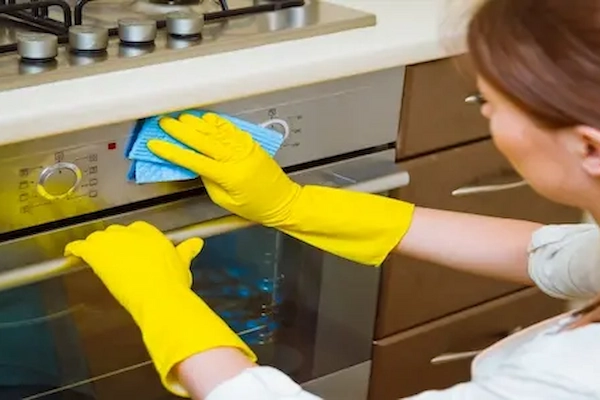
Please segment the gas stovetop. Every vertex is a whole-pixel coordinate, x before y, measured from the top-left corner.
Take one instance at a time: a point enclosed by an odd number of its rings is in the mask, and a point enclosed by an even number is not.
[[[0,0],[0,90],[4,90],[177,60],[254,47],[266,44],[321,35],[375,24],[375,17],[371,14],[316,0],[24,0]]]

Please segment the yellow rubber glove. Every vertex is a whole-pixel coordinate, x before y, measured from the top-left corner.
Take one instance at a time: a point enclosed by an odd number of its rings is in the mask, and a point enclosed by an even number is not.
[[[160,125],[167,133],[196,151],[186,149],[164,142],[155,140],[149,141],[148,146],[153,153],[171,162],[194,171],[200,175],[212,200],[217,204],[235,214],[267,226],[276,228],[313,246],[351,260],[368,265],[380,265],[389,253],[401,240],[408,229],[413,215],[414,205],[382,196],[317,186],[301,186],[291,180],[278,165],[252,138],[248,133],[241,130],[228,121],[209,112],[201,118],[184,114],[179,119],[165,118],[160,121]]]
[[[204,242],[200,239],[191,239],[180,244],[176,247],[158,229],[144,222],[136,222],[126,227],[116,225],[90,235],[86,240],[76,241],[66,245],[65,254],[80,257],[88,263],[114,296],[130,313],[140,328],[147,348],[165,387],[176,395],[190,397],[178,381],[173,369],[180,362],[195,354],[218,347],[232,347],[240,349],[254,362],[256,357],[240,338],[191,290],[192,277],[189,269],[191,261],[201,250]]]

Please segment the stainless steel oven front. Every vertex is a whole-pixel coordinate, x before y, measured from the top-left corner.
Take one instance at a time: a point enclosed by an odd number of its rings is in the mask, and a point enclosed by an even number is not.
[[[0,258],[0,399],[167,399],[172,397],[161,387],[134,323],[88,268],[71,258],[61,258],[65,244],[111,224],[145,220],[163,230],[175,243],[192,236],[206,237],[206,246],[193,263],[194,289],[257,351],[261,363],[279,367],[310,390],[329,399],[366,399],[380,269],[361,266],[320,251],[274,230],[252,224],[215,206],[204,192],[200,181],[138,185],[126,181],[127,162],[122,151],[135,120],[11,145],[0,148]],[[404,75],[402,67],[248,98],[207,107],[258,122],[284,120],[290,132],[276,159],[300,183],[346,187],[357,191],[384,193],[407,184],[409,176],[395,165],[395,143]],[[74,189],[54,166],[62,162],[76,167],[80,180]],[[48,196],[43,187],[54,193],[66,191],[68,196]],[[50,172],[54,175],[40,184],[40,177]]]

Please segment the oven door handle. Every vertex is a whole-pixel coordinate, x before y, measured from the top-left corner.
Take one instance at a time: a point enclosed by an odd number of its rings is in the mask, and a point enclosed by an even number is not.
[[[384,193],[405,186],[409,183],[409,175],[406,171],[402,171],[392,162],[380,163],[365,165],[361,168],[344,169],[343,165],[332,168],[320,169],[313,171],[320,175],[319,182],[324,185],[333,186],[342,186],[341,182],[351,183],[345,189],[368,193]],[[49,260],[0,273],[0,291],[34,283],[76,271],[86,267],[85,263],[77,257],[63,257]],[[207,238],[251,226],[255,223],[234,215],[227,216],[207,221],[166,232],[167,237],[176,244],[194,237]]]

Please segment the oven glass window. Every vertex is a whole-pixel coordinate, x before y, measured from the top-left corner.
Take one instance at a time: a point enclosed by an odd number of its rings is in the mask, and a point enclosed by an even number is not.
[[[257,353],[260,364],[276,366],[301,383],[351,366],[369,359],[376,297],[378,283],[376,269],[359,266],[333,257],[274,230],[261,227],[252,227],[207,239],[202,253],[192,262],[193,290],[211,306]],[[129,315],[112,297],[89,268],[60,277],[0,293],[0,399],[80,399],[109,400],[131,398],[150,400],[176,399],[163,389],[143,344],[139,330]]]

